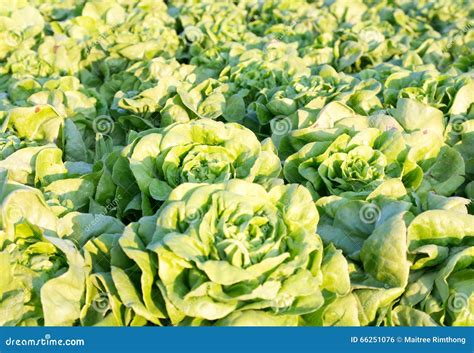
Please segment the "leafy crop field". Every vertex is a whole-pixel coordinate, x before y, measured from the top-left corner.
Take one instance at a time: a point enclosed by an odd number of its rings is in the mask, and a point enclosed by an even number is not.
[[[474,47],[473,2],[458,0],[325,0],[187,0],[1,0],[0,5],[0,325],[139,326],[143,325],[398,326],[474,326]]]

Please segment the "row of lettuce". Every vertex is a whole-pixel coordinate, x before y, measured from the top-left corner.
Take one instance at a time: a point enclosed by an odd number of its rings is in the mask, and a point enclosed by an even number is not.
[[[463,1],[430,2],[336,1],[330,3],[299,1],[172,1],[146,0],[77,2],[34,0],[0,9],[0,267],[0,325],[438,325],[474,325],[474,216],[471,202],[474,197],[474,127],[473,32],[467,21],[473,10]]]
[[[251,131],[241,125],[203,119],[140,132],[127,147],[110,153],[93,166],[83,162],[63,161],[63,150],[53,143],[34,146],[21,145],[1,162],[2,266],[7,274],[2,282],[2,324],[44,324],[48,325],[81,324],[191,324],[348,325],[386,324],[417,325],[443,324],[473,325],[473,285],[472,276],[474,217],[468,213],[469,199],[451,195],[462,187],[472,194],[472,181],[465,186],[466,164],[462,153],[464,140],[452,146],[444,143],[435,125],[409,133],[401,129],[371,127],[368,117],[352,116],[342,120],[360,120],[361,130],[340,123],[334,128],[309,128],[292,131],[280,140],[280,152],[289,154],[282,167],[272,140],[259,141]],[[70,120],[46,119],[33,133],[50,133],[55,125],[64,133]],[[12,109],[9,118],[33,127],[26,114],[18,115]],[[51,106],[34,106],[35,115],[54,111]],[[392,125],[398,121],[394,117],[384,116]]]

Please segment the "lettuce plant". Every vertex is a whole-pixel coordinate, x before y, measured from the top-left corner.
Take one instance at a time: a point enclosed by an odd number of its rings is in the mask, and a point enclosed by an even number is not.
[[[165,301],[168,314],[172,323],[214,323],[218,325],[258,324],[260,320],[269,325],[297,325],[299,315],[312,312],[321,306],[323,300],[320,288],[322,276],[321,272],[322,244],[315,232],[318,214],[308,191],[299,185],[276,186],[268,191],[259,185],[238,179],[216,184],[201,184],[185,183],[174,189],[167,201],[155,216],[144,218],[128,227],[122,238],[125,244],[126,239],[140,238],[157,259],[158,275],[158,285]]]
[[[99,202],[106,197],[112,199],[121,195],[130,202],[130,207],[139,200],[139,206],[144,214],[152,214],[158,203],[165,200],[175,187],[183,183],[218,183],[237,178],[268,186],[282,182],[280,178],[281,165],[275,149],[270,139],[260,142],[252,131],[238,124],[217,122],[209,119],[201,119],[186,123],[177,123],[163,129],[147,130],[137,135],[133,141],[121,151],[120,156],[110,156],[115,164],[111,182],[117,184],[116,188],[108,183],[108,174],[104,171],[100,178],[96,198]],[[125,185],[122,189],[119,185]]]
[[[1,325],[73,325],[79,317],[86,270],[83,257],[71,241],[59,238],[56,232],[58,219],[49,208],[38,190],[7,180],[6,172],[3,168],[0,172],[1,203],[0,208],[2,230],[0,232],[0,260],[5,273],[0,284],[2,299],[0,306],[1,318]]]
[[[334,108],[328,112],[321,112],[311,127],[294,131],[285,137],[280,146],[286,153],[298,150],[286,158],[284,170],[286,179],[292,182],[304,183],[313,190],[315,195],[341,194],[350,195],[368,195],[385,181],[393,178],[401,180],[406,187],[417,191],[421,194],[434,190],[441,194],[448,195],[452,193],[464,182],[465,166],[460,153],[452,147],[443,144],[442,135],[445,129],[441,111],[411,100],[400,100],[392,116],[386,115],[373,116],[368,118],[356,115],[346,107]],[[427,115],[425,121],[431,120],[430,124],[421,126],[412,118],[415,113]],[[328,121],[333,113],[340,113],[338,122]],[[445,167],[448,162],[452,166],[448,172]],[[425,144],[430,144],[430,151],[426,150]]]
[[[167,0],[4,0],[0,9],[0,270],[0,325],[152,326],[197,325],[402,326],[473,326],[474,70],[472,10],[467,1],[271,0]]]

